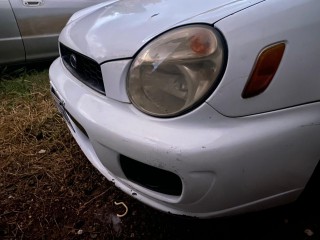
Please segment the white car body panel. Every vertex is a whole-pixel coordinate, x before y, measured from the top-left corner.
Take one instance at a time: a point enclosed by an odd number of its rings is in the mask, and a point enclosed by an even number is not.
[[[223,32],[227,42],[229,54],[228,62],[226,72],[220,84],[211,97],[206,101],[218,111],[227,116],[242,116],[275,110],[320,100],[320,66],[319,62],[320,56],[320,45],[318,42],[320,38],[320,2],[312,0],[283,0],[279,5],[277,0],[269,0],[240,12],[222,20],[214,25]],[[267,46],[280,41],[286,42],[286,47],[283,59],[276,74],[269,87],[261,94],[253,98],[243,99],[241,94],[250,75],[254,64],[260,51]],[[284,26],[291,26],[289,29]],[[277,8],[273,7],[277,4]]]
[[[70,48],[95,60],[100,63],[110,60],[133,57],[138,50],[149,41],[158,35],[171,28],[191,22],[192,18],[198,18],[202,23],[206,18],[208,25],[232,13],[236,10],[238,11],[249,6],[261,1],[227,0],[216,0],[214,1],[200,0],[195,5],[193,0],[174,1],[166,0],[132,0],[130,1],[119,1],[113,2],[88,14],[84,11],[82,17],[77,16],[65,27],[60,36],[60,41]],[[177,9],[189,5],[193,6],[183,8],[183,14],[177,14]],[[208,18],[209,13],[211,17]]]
[[[289,86],[290,79],[285,76],[300,77],[291,75],[291,69],[284,69],[295,64],[290,58],[297,54],[290,47],[299,45],[294,30],[288,29],[288,39],[283,39],[280,27],[269,24],[266,20],[268,14],[276,19],[279,9],[288,9],[300,4],[311,11],[308,6],[318,6],[316,1],[286,1],[278,8],[274,8],[275,0],[259,1],[159,1],[117,1],[113,4],[104,6],[100,9],[92,8],[74,15],[60,36],[60,41],[68,47],[100,63],[106,93],[103,95],[91,89],[72,75],[59,57],[50,68],[51,85],[66,110],[85,130],[85,135],[76,123],[71,119],[71,132],[85,154],[95,167],[117,186],[130,195],[151,206],[167,212],[205,218],[235,214],[274,206],[294,201],[302,192],[319,161],[320,153],[319,143],[320,139],[320,102],[304,104],[307,98],[314,99],[318,84],[311,74],[307,73],[310,85],[301,90],[305,91],[310,89],[311,93],[301,96],[296,92],[300,85],[296,80],[291,89],[283,88],[282,84]],[[228,61],[225,73],[218,87],[207,101],[192,111],[179,117],[163,119],[149,116],[141,112],[131,104],[126,92],[126,76],[132,59],[142,46],[161,33],[177,26],[199,22],[214,24],[225,37],[228,45]],[[262,48],[280,40],[286,40],[288,45],[278,73],[266,92],[254,98],[245,100],[239,98],[250,73],[256,58]],[[183,189],[181,195],[177,196],[165,194],[150,190],[127,179],[119,162],[121,154],[148,165],[174,173],[181,178]],[[307,61],[301,60],[306,69],[316,74],[315,65],[307,66]],[[184,3],[187,7],[186,12],[177,14],[176,8]],[[279,89],[288,89],[287,97],[281,97]],[[285,107],[296,105],[300,100],[302,105],[289,108]],[[295,26],[302,27],[298,18]],[[303,54],[312,53],[307,47]],[[257,20],[252,23],[250,15]],[[260,15],[264,21],[257,21]]]
[[[127,94],[126,89],[126,85],[127,73],[130,67],[131,61],[132,60],[119,60],[117,61],[111,61],[101,65],[101,69],[105,87],[106,91],[106,96],[113,99],[123,102],[125,102],[129,103],[130,101]]]

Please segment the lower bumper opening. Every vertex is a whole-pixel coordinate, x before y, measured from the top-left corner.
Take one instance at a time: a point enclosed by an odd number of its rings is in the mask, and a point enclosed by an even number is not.
[[[182,191],[182,183],[180,178],[175,174],[171,172],[151,166],[137,161],[122,155],[120,157],[120,164],[123,171],[126,177],[130,180],[146,188],[160,193],[177,196],[181,195]]]

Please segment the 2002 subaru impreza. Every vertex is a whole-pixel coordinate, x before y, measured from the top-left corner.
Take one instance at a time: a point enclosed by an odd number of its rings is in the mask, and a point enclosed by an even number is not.
[[[269,207],[294,201],[302,192],[310,178],[320,158],[320,13],[320,1],[313,0],[130,0],[107,1],[102,7],[92,7],[76,13],[69,21],[60,36],[60,57],[50,67],[51,90],[58,107],[66,120],[73,135],[85,154],[95,167],[119,188],[143,202],[158,209],[172,213],[206,218],[227,215]]]

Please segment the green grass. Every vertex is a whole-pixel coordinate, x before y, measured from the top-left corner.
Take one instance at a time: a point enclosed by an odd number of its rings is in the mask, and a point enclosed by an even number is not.
[[[0,81],[0,93],[2,97],[5,96],[9,95],[16,96],[24,96],[32,94],[36,91],[42,90],[41,91],[45,90],[44,85],[50,86],[48,84],[48,70],[44,70],[40,72],[36,72],[34,71],[28,72],[21,70],[18,71],[21,72],[17,77],[13,78],[12,75],[3,75]]]
[[[48,71],[47,69],[39,71],[33,70],[28,70],[25,68],[19,68],[13,72],[5,73],[3,71],[0,80],[0,103],[1,113],[3,114],[18,107],[22,105],[26,105],[35,107],[39,102],[43,102],[44,98],[47,103],[51,101],[49,80],[48,75]]]

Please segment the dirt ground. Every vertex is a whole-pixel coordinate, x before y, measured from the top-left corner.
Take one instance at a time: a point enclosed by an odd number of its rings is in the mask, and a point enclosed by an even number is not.
[[[0,239],[220,239],[320,239],[320,211],[318,207],[303,207],[299,204],[293,204],[260,212],[231,217],[208,220],[200,220],[170,215],[150,208],[121,192],[103,177],[90,163],[83,154],[67,130],[66,126],[53,105],[49,90],[48,70],[39,69],[35,71],[27,71],[11,74],[2,74],[0,81]],[[115,202],[123,202],[128,208],[128,214],[120,218],[116,215],[124,212],[124,207],[115,205]]]

